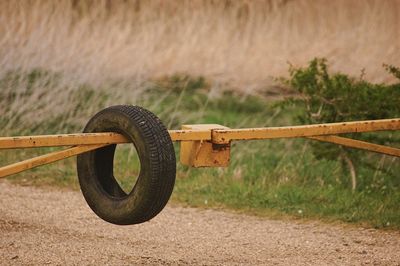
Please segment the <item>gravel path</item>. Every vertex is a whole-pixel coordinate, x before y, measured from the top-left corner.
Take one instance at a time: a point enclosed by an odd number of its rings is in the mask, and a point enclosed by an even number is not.
[[[0,184],[0,265],[105,265],[144,265],[264,265],[400,265],[400,232],[389,232],[359,228],[350,228],[337,225],[328,225],[316,222],[279,221],[217,211],[169,206],[159,215],[148,223],[132,226],[116,226],[102,221],[93,214],[78,191],[60,191],[55,188],[40,188],[17,186],[3,180]]]

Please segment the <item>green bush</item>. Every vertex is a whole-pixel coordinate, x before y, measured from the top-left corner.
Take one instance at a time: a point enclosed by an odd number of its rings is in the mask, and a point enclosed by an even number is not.
[[[363,72],[360,78],[354,78],[344,74],[339,73],[335,74],[329,74],[327,60],[318,58],[311,61],[307,68],[290,68],[290,79],[284,81],[300,94],[300,96],[287,101],[301,106],[306,110],[298,118],[301,123],[309,124],[364,120],[391,118],[400,117],[400,73],[400,69],[394,66],[384,65],[387,71],[393,75],[399,82],[391,85],[379,84],[374,84],[364,80]],[[375,157],[370,158],[356,150],[326,143],[312,142],[312,151],[317,158],[333,160],[340,160],[347,165],[352,177],[352,188],[355,189],[356,185],[356,167],[361,164],[376,169]],[[399,142],[399,134],[395,132],[385,133],[353,134],[348,134],[349,137],[356,138],[381,144],[392,145]]]

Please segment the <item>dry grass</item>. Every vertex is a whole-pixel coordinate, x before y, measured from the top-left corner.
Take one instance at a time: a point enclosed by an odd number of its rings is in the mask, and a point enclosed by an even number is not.
[[[96,85],[111,80],[139,81],[179,73],[205,76],[219,84],[228,83],[242,91],[251,92],[255,89],[267,87],[271,84],[271,76],[287,75],[288,61],[296,65],[302,65],[314,57],[328,57],[333,69],[359,76],[361,69],[366,68],[367,79],[375,82],[390,81],[381,66],[383,62],[400,65],[400,0],[347,0],[249,1],[245,0],[237,1],[164,1],[160,0],[138,1],[100,0],[96,1],[52,0],[0,1],[0,76],[9,70],[39,68],[63,72],[72,80]]]
[[[211,83],[212,92],[217,92],[222,88],[231,88],[247,93],[252,93],[258,90],[273,90],[273,77],[287,75],[288,63],[301,66],[316,56],[329,58],[331,69],[358,76],[361,69],[366,68],[366,79],[376,82],[391,81],[381,66],[383,62],[400,66],[400,0],[394,0],[347,0],[249,1],[245,0],[227,1],[178,0],[174,1],[150,0],[146,1],[98,0],[79,1],[75,0],[12,0],[0,2],[0,116],[1,134],[16,134],[28,129],[33,132],[68,131],[71,125],[82,126],[88,118],[104,106],[120,103],[135,104],[145,82],[178,73],[206,77]],[[89,98],[80,95],[84,83],[100,91],[99,95]],[[43,75],[31,82],[27,74],[38,68],[60,76]],[[47,121],[57,121],[50,131],[48,123],[40,128]],[[10,79],[5,77],[10,73],[23,73]]]

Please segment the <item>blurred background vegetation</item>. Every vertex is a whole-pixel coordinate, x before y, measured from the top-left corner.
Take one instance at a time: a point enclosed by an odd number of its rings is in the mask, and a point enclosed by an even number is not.
[[[400,117],[399,47],[400,1],[386,1],[244,1],[129,1],[17,0],[0,2],[0,136],[79,132],[92,115],[107,106],[118,104],[133,104],[144,106],[159,116],[169,129],[178,129],[182,124],[218,123],[232,128],[274,126]],[[178,165],[178,177],[173,197],[174,201],[193,206],[230,208],[272,217],[286,216],[362,223],[374,227],[400,228],[398,205],[400,201],[400,159],[301,139],[280,140],[238,142],[233,144],[231,165],[227,168],[207,169],[193,169]],[[73,158],[10,177],[13,181],[24,184],[67,186],[78,189]],[[123,187],[128,190],[139,168],[135,152],[129,145],[119,145],[115,169]],[[349,136],[399,148],[399,131]],[[1,151],[0,166],[52,150],[48,148],[19,151]],[[356,173],[349,170],[349,159]]]

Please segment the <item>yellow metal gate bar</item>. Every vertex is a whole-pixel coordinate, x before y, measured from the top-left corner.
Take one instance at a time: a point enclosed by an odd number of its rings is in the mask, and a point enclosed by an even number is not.
[[[45,147],[68,146],[100,144],[115,144],[126,143],[131,142],[123,136],[117,133],[107,132],[102,133],[85,133],[69,134],[49,135],[27,136],[4,137],[0,137],[0,149],[9,149],[26,148]],[[171,130],[169,131],[172,141],[195,140],[211,140],[211,131],[207,130]]]
[[[8,165],[4,167],[0,168],[0,178],[3,177],[21,172],[30,169],[57,161],[77,155],[86,152],[100,148],[109,145],[107,144],[95,144],[93,145],[84,145],[72,147],[67,149],[50,153],[30,159],[25,160],[20,162]]]
[[[400,119],[384,119],[382,120],[377,120],[361,121],[337,123],[332,123],[309,125],[296,126],[278,127],[256,128],[233,129],[219,130],[213,130],[212,135],[212,139],[214,143],[221,144],[227,143],[232,140],[252,140],[263,139],[286,138],[305,137],[327,135],[331,135],[347,133],[355,133],[390,130],[400,130]]]
[[[321,136],[307,137],[307,138],[325,142],[333,143],[336,144],[353,148],[361,149],[375,152],[389,155],[394,156],[400,157],[400,149],[395,148],[371,143],[347,138],[336,136],[329,135],[325,136]]]
[[[400,130],[400,119],[384,119],[382,120],[376,120],[336,123],[280,127],[251,128],[235,129],[224,128],[193,130],[169,130],[172,141],[187,141],[210,140],[216,144],[221,144],[228,143],[233,140],[253,140],[283,138],[292,138],[331,135],[347,133],[355,133],[390,130]],[[70,134],[8,137],[0,137],[0,149],[28,148],[37,147],[70,146],[96,144],[116,144],[130,142],[125,137],[116,133],[107,132],[103,133],[84,133]]]
[[[336,144],[400,157],[400,149],[332,135],[338,134],[394,130],[400,130],[400,118],[395,119],[389,119],[308,125],[296,126],[276,127],[233,129],[218,125],[185,125],[183,130],[169,130],[172,141],[181,141],[181,162],[187,165],[197,167],[212,167],[225,166],[229,165],[230,147],[231,141],[244,140],[253,140],[283,138],[307,138]],[[0,177],[2,177],[20,172],[39,166],[112,144],[129,143],[128,139],[122,135],[110,132],[101,133],[87,133],[52,135],[5,137],[0,137],[0,149],[32,148],[39,147],[74,146],[67,149],[47,154],[0,168]]]

